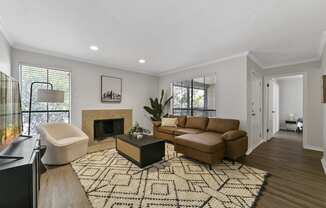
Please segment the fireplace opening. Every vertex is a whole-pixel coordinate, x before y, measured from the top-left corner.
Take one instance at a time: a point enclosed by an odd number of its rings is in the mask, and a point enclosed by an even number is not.
[[[94,120],[94,140],[102,140],[107,138],[108,137],[113,137],[117,135],[125,133],[124,132],[124,119],[122,118],[120,119],[112,119],[98,120]]]

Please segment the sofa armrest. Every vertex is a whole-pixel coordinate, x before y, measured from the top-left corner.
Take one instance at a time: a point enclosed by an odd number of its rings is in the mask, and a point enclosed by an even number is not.
[[[248,136],[246,135],[248,134],[244,131],[240,130],[231,130],[233,131],[229,131],[223,134],[222,137],[225,141],[232,141],[242,137]]]
[[[161,121],[152,121],[154,127],[160,127],[161,125]]]

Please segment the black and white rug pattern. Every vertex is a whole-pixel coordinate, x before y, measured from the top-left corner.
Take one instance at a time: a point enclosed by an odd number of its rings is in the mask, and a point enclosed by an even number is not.
[[[233,164],[225,160],[218,164],[214,165],[212,170],[209,170],[208,166],[181,156],[177,157],[172,145],[166,143],[166,155],[165,160],[142,169],[120,155],[114,150],[106,150],[99,152],[88,154],[81,158],[71,163],[91,203],[94,208],[138,208],[142,207],[155,208],[173,207],[188,208],[202,207],[205,208],[217,208],[221,207],[234,208],[241,208],[254,207],[255,203],[262,191],[268,173],[264,171],[260,170],[237,163]]]

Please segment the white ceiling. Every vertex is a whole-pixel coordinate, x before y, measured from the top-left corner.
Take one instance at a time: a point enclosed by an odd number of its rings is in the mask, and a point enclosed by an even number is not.
[[[320,0],[204,0],[133,0],[0,0],[0,18],[7,37],[14,47],[33,50],[85,61],[97,64],[153,74],[157,74],[238,54],[249,50],[264,67],[301,62],[319,58],[318,51],[322,32],[326,29],[326,0]],[[88,50],[91,44],[99,46],[100,50],[96,52]],[[137,63],[140,58],[147,59],[146,65]]]

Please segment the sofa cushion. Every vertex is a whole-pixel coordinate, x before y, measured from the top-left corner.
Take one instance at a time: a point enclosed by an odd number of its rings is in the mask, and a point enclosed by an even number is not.
[[[185,127],[187,128],[191,128],[205,130],[207,125],[208,119],[207,117],[187,117],[186,122],[186,123]]]
[[[174,136],[174,133],[177,128],[175,127],[169,127],[161,126],[157,128],[158,131],[164,133],[169,134],[173,134]]]
[[[175,142],[176,144],[188,147],[204,152],[208,153],[212,153],[218,151],[224,151],[225,145],[221,134],[216,133],[212,132],[203,132],[205,133],[193,134],[187,134],[175,137]]]
[[[178,120],[177,126],[180,127],[184,128],[185,126],[187,117],[185,116],[170,115],[168,116],[171,118],[177,118]]]
[[[203,131],[198,129],[186,128],[176,128],[174,132],[176,136],[177,135],[190,134],[195,134],[202,133]]]
[[[222,138],[226,141],[230,141],[243,137],[247,136],[247,133],[245,131],[239,130],[231,130],[233,131],[229,131],[223,134]]]
[[[231,130],[238,130],[239,128],[239,124],[240,124],[239,120],[231,119],[212,118],[211,118],[209,118],[208,124],[206,130],[209,131],[213,131],[219,133],[224,133]]]

